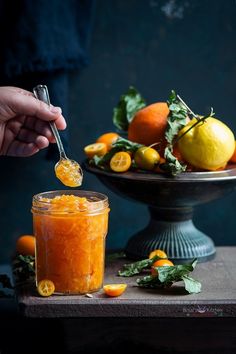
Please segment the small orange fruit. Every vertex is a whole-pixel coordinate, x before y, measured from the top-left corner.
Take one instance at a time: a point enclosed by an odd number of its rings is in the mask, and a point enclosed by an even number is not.
[[[157,165],[160,159],[160,156],[158,152],[154,149],[151,147],[143,146],[139,148],[138,148],[134,155],[134,158],[135,162],[139,168],[146,170],[153,170]]]
[[[127,284],[108,284],[103,286],[103,291],[104,289],[105,294],[111,297],[115,297],[119,296],[126,290],[127,286]]]
[[[38,293],[42,296],[45,297],[51,296],[55,291],[55,287],[54,283],[50,280],[46,279],[42,279],[44,280],[39,281],[37,288]]]
[[[121,151],[114,154],[110,161],[110,167],[112,171],[119,172],[123,172],[127,171],[130,167],[132,162],[130,154],[126,152]]]
[[[167,259],[168,258],[166,253],[162,250],[158,249],[157,249],[153,251],[149,254],[149,259],[154,258],[152,257],[157,256],[163,259]]]
[[[119,135],[117,133],[113,132],[109,132],[104,134],[97,138],[96,143],[105,143],[107,147],[108,152],[112,147],[112,145],[119,137]]]
[[[23,235],[19,237],[16,242],[16,249],[17,253],[25,256],[28,255],[35,256],[35,248],[36,240],[34,236],[32,235]]]
[[[169,110],[168,106],[166,102],[157,102],[146,107],[138,111],[129,125],[128,130],[128,139],[135,142],[148,146],[155,143],[159,143],[158,151],[162,151],[166,145],[165,134],[166,129],[167,125],[167,118],[169,114]]]
[[[235,149],[233,154],[230,159],[230,162],[236,163],[236,140],[235,143]]]
[[[173,262],[169,261],[171,260],[165,259],[161,259],[157,260],[156,262],[154,262],[152,266],[155,267],[170,266],[174,266]]]
[[[105,143],[92,143],[94,144],[90,144],[84,147],[84,151],[86,155],[88,158],[92,158],[96,155],[98,156],[102,156],[106,154],[107,152],[107,147]]]

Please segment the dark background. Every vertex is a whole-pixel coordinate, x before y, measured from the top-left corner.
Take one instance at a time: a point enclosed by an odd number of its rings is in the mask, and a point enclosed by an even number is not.
[[[120,96],[131,85],[135,86],[146,99],[148,104],[153,102],[166,100],[171,89],[175,89],[196,113],[207,113],[212,105],[217,116],[227,124],[236,133],[235,95],[236,91],[236,0],[190,0],[97,0],[96,11],[90,49],[90,65],[82,71],[75,71],[70,74],[70,96],[68,120],[68,126],[71,142],[71,157],[79,161],[84,160],[83,147],[92,142],[101,134],[108,131],[114,131],[112,120],[112,111]],[[55,163],[46,159],[46,152],[42,151],[35,156],[23,159],[1,157],[0,173],[0,262],[7,262],[14,252],[15,240],[22,234],[32,233],[31,202],[33,194],[49,190],[62,189],[62,185],[56,180],[53,167]],[[106,193],[109,198],[111,207],[109,231],[107,238],[107,248],[111,249],[123,247],[131,235],[146,225],[148,218],[146,207],[120,198],[108,190],[92,175],[85,173],[83,189],[94,190]],[[217,245],[235,245],[235,229],[236,225],[235,212],[236,201],[235,193],[213,202],[196,208],[194,220],[197,227],[211,236]]]

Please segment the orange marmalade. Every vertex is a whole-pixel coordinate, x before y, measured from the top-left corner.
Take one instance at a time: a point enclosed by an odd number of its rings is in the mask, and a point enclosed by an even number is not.
[[[83,177],[81,168],[77,162],[73,160],[67,159],[62,158],[55,166],[55,173],[57,178],[66,186],[72,187],[76,187],[81,186]]]
[[[97,291],[103,286],[104,266],[105,240],[108,227],[108,216],[109,210],[107,197],[99,193],[87,191],[67,191],[55,191],[42,193],[34,196],[32,209],[33,217],[34,234],[36,238],[36,285],[40,280],[47,279],[53,281],[55,288],[55,292],[66,294],[82,294]]]

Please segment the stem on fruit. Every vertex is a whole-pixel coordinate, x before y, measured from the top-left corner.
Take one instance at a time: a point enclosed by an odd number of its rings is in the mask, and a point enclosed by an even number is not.
[[[191,114],[192,115],[196,118],[199,119],[198,115],[195,114],[183,100],[177,93],[177,97],[181,102],[187,109]]]

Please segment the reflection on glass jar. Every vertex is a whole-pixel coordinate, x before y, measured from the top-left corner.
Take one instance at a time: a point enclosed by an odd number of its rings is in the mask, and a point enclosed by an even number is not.
[[[56,191],[41,193],[34,196],[32,208],[33,218],[34,234],[36,238],[36,284],[43,279],[50,279],[55,285],[55,290],[57,293],[70,294],[82,294],[96,291],[100,289],[103,283],[105,250],[105,239],[108,227],[108,216],[109,210],[107,197],[100,193],[88,191]]]

